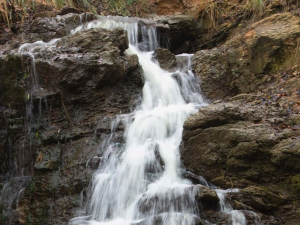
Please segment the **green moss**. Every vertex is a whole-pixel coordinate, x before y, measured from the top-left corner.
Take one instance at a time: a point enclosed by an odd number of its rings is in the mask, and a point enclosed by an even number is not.
[[[296,190],[294,191],[300,192],[300,174],[298,174],[296,175],[291,177],[291,181],[292,187]]]

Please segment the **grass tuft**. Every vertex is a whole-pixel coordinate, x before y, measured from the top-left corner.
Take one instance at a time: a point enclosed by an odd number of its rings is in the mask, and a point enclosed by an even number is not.
[[[60,9],[65,6],[67,6],[74,7],[74,3],[73,0],[0,0],[0,23],[6,23],[9,27],[11,26],[13,22],[24,22],[26,18],[35,12],[38,7],[43,8],[46,10],[48,5],[54,9]]]

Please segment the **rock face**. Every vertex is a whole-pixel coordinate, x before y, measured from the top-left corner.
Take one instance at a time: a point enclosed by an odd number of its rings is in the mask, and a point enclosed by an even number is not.
[[[208,98],[213,100],[223,98],[227,96],[233,96],[240,93],[246,93],[261,90],[274,81],[278,81],[277,77],[271,75],[280,69],[291,65],[297,59],[297,43],[300,33],[300,18],[289,13],[282,13],[273,15],[253,24],[246,32],[237,35],[219,47],[208,50],[202,50],[197,52],[193,58],[194,63],[193,66],[195,72],[200,78],[202,82],[201,87],[203,94]]]
[[[297,177],[299,176],[300,144],[299,113],[290,113],[290,109],[284,108],[271,102],[265,105],[269,98],[260,94],[243,94],[230,99],[226,102],[215,103],[203,108],[197,113],[188,118],[184,125],[183,142],[181,154],[184,165],[188,170],[205,177],[209,181],[223,188],[237,187],[241,189],[240,193],[231,196],[233,200],[237,201],[259,213],[270,215],[275,215],[287,224],[297,224],[298,216],[294,216],[299,209],[299,204],[292,204],[292,200],[299,199],[299,193]],[[272,217],[262,216],[264,222],[273,221]],[[239,204],[233,202],[232,205],[236,204],[235,209],[239,209]]]
[[[63,38],[57,42],[57,46],[38,49],[34,52],[35,60],[35,65],[27,53],[20,54],[13,50],[6,54],[0,55],[0,135],[1,139],[0,146],[1,165],[0,170],[1,176],[1,209],[3,209],[2,220],[6,224],[66,224],[68,220],[74,216],[80,204],[80,194],[86,196],[84,189],[87,188],[93,172],[101,162],[100,157],[107,146],[103,145],[97,148],[111,133],[111,122],[119,113],[128,113],[140,97],[143,84],[142,72],[136,55],[125,56],[124,51],[128,46],[127,34],[124,30],[116,29],[111,31],[103,29],[94,29],[86,31],[81,31]],[[122,142],[123,127],[119,125],[114,131],[112,138]],[[25,181],[22,177],[29,177]]]
[[[203,221],[194,221],[198,224],[231,224],[230,215],[216,210],[220,199],[215,191],[199,184],[203,178],[221,188],[240,188],[239,192],[228,192],[228,200],[234,209],[243,210],[249,224],[256,224],[251,209],[260,216],[263,224],[299,224],[300,160],[300,86],[299,82],[300,76],[299,56],[300,18],[290,13],[282,13],[269,16],[242,30],[240,10],[223,17],[233,17],[229,23],[225,18],[223,26],[218,25],[213,35],[207,33],[207,19],[214,25],[212,18],[203,19],[201,12],[211,16],[225,1],[218,1],[217,6],[201,0],[181,1],[157,0],[151,1],[159,14],[174,14],[178,12],[188,11],[190,15],[155,16],[155,20],[163,24],[156,28],[162,32],[160,43],[168,43],[172,53],[165,49],[156,49],[155,58],[164,69],[172,71],[176,65],[173,53],[190,52],[198,48],[211,46],[197,42],[210,39],[217,42],[212,45],[218,48],[198,51],[193,58],[193,69],[201,80],[202,91],[208,99],[217,101],[201,110],[185,122],[181,149],[183,165],[192,173],[186,172],[185,177],[194,182],[195,194]],[[118,114],[130,112],[139,99],[143,82],[137,55],[125,56],[124,51],[128,46],[126,34],[121,28],[111,31],[100,29],[82,31],[69,36],[70,31],[82,23],[96,18],[93,14],[71,14],[65,13],[36,14],[31,22],[12,26],[10,30],[0,28],[0,44],[4,44],[0,50],[0,192],[1,224],[66,224],[86,198],[88,184],[94,172],[102,162],[101,156],[109,143],[102,143],[108,136],[122,144],[123,140],[124,125],[120,124],[111,131],[111,122]],[[36,48],[34,64],[29,54],[20,54],[15,50],[24,42],[47,41],[60,37],[56,47]],[[152,204],[166,200],[154,197],[147,202],[141,201],[140,210],[153,210]],[[272,8],[267,8],[270,14],[279,11],[282,1],[273,1]],[[240,27],[238,35],[226,31],[236,26]],[[171,201],[184,201],[184,197],[167,199]],[[151,219],[157,224],[162,224],[162,218]],[[230,39],[221,44],[230,33]],[[231,1],[229,5],[237,3],[242,1]],[[167,204],[161,210],[169,210]],[[143,221],[139,224],[146,224],[150,221]]]
[[[300,36],[300,18],[289,13],[280,13],[265,18],[253,24],[243,32],[232,37],[225,43],[217,48],[198,51],[193,57],[193,69],[200,78],[202,91],[207,98],[215,102],[203,108],[187,119],[184,125],[183,140],[181,147],[181,156],[184,166],[191,172],[204,177],[210,182],[222,188],[240,188],[239,192],[228,193],[229,201],[235,210],[252,210],[260,216],[262,224],[299,224],[299,201],[300,123],[299,119],[300,105],[300,71],[298,51],[298,40]],[[215,214],[208,215],[207,220],[214,221]],[[247,220],[253,218],[246,213]],[[229,222],[223,218],[224,224]]]
[[[263,106],[260,104],[256,105],[255,100],[263,97],[256,95],[242,95],[238,101],[233,100],[226,103],[215,103],[203,108],[196,114],[188,118],[184,125],[184,149],[182,152],[182,157],[184,161],[188,161],[187,167],[198,174],[206,174],[203,176],[210,180],[222,176],[223,172],[230,173],[231,172],[240,177],[258,182],[261,179],[267,180],[267,173],[270,172],[269,179],[273,179],[271,174],[276,170],[278,179],[280,176],[280,172],[285,173],[285,169],[298,171],[297,160],[299,147],[298,138],[299,132],[298,128],[293,128],[298,122],[298,114],[290,114],[287,109],[281,108],[274,106]],[[292,161],[283,165],[285,154],[294,154]],[[290,146],[290,152],[283,146]],[[200,162],[201,166],[196,166]],[[242,174],[238,174],[240,170]],[[260,176],[263,172],[264,176]],[[264,162],[269,160],[269,163]],[[215,166],[220,164],[220,167]]]

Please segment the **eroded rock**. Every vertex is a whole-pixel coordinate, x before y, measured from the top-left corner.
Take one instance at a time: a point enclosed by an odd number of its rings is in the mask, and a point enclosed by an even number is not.
[[[193,58],[193,67],[195,72],[200,78],[202,91],[206,97],[213,100],[235,95],[241,93],[246,93],[259,90],[279,78],[269,75],[275,73],[278,69],[286,66],[294,60],[297,41],[300,35],[300,18],[289,13],[282,13],[273,15],[253,24],[246,32],[235,36],[219,47],[208,50],[202,50],[197,52]]]

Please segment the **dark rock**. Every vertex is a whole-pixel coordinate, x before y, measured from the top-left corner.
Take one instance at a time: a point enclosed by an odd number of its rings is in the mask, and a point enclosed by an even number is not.
[[[211,207],[209,208],[216,207],[220,200],[218,196],[214,190],[209,188],[202,185],[197,185],[198,190],[195,197],[196,199],[196,200],[200,201],[202,206],[204,205]]]
[[[0,143],[0,154],[2,161],[0,167],[2,181],[9,180],[15,176],[34,174],[33,182],[23,191],[24,195],[19,203],[19,209],[9,210],[6,206],[2,208],[7,218],[14,218],[22,223],[29,217],[32,224],[66,224],[70,218],[75,217],[80,203],[80,194],[88,185],[94,171],[102,160],[101,156],[111,142],[104,142],[110,136],[122,145],[124,128],[120,124],[115,130],[111,131],[111,122],[118,114],[129,113],[136,99],[140,99],[141,92],[144,82],[136,54],[126,56],[122,53],[128,46],[127,34],[121,29],[112,30],[94,29],[87,31],[81,31],[60,40],[58,47],[39,49],[34,52],[35,58],[36,74],[34,75],[30,56],[25,54],[21,55],[14,53],[0,55],[0,138],[5,141]],[[65,18],[79,19],[78,15],[71,17],[69,13]],[[45,36],[50,35],[45,27]],[[62,29],[64,35],[68,33],[66,29]],[[100,122],[108,118],[106,124]],[[5,224],[15,224],[14,220]],[[34,21],[42,21],[41,17]]]
[[[64,15],[55,15],[58,14],[54,12],[53,17],[49,17],[42,15],[41,17],[37,16],[30,25],[29,30],[31,34],[27,37],[22,37],[28,42],[32,42],[40,40],[47,42],[54,38],[60,38],[70,34],[70,31],[85,22],[91,21],[96,18],[94,14],[84,14],[80,15],[71,13]]]
[[[174,55],[169,51],[166,49],[159,48],[155,50],[153,56],[154,59],[157,60],[161,68],[168,71],[175,71],[177,66],[176,59],[175,55]]]
[[[265,213],[270,214],[277,210],[278,210],[279,207],[289,202],[283,197],[278,195],[271,192],[255,186],[251,186],[242,189],[236,194],[237,196],[232,195],[232,198],[237,199],[238,199],[243,202],[242,204],[249,206],[253,209],[255,209]],[[235,206],[239,207],[238,205]]]
[[[238,167],[246,177],[250,179],[259,179],[259,175],[264,170],[266,179],[266,172],[271,174],[275,171],[275,167],[281,168],[283,162],[286,162],[285,153],[289,151],[294,152],[289,154],[297,154],[290,158],[296,161],[291,161],[285,165],[290,164],[294,171],[299,171],[296,163],[298,156],[295,149],[298,149],[298,141],[286,138],[296,136],[297,132],[290,129],[278,131],[273,128],[272,123],[268,122],[270,115],[281,117],[281,113],[260,106],[258,107],[237,102],[231,102],[227,103],[215,103],[201,109],[199,112],[188,118],[184,125],[184,131],[183,135],[184,145],[182,152],[182,158],[187,169],[202,175],[209,180],[222,175],[222,170],[235,172],[235,174],[239,174]],[[253,162],[263,165],[264,169],[260,166],[258,170],[254,170]],[[271,160],[268,166],[265,161],[269,157]],[[201,167],[197,166],[201,162]],[[284,141],[280,140],[287,139]]]
[[[28,176],[23,176],[25,177],[16,177],[12,179],[7,183],[3,184],[2,190],[0,193],[1,199],[0,203],[0,207],[3,211],[1,214],[1,220],[6,222],[4,223],[6,224],[16,224],[22,220],[24,216],[21,211],[22,211],[22,209],[20,203],[24,197],[25,188],[26,188],[31,184],[32,180],[32,178]]]
[[[177,54],[185,52],[190,52],[194,49],[192,44],[195,40],[196,28],[196,22],[194,18],[186,15],[171,15],[169,16],[158,16],[153,18],[157,23],[161,23],[169,26],[170,28],[168,35],[169,35],[169,48],[172,53]],[[192,42],[190,44],[186,44],[187,40],[188,41]],[[161,30],[164,31],[164,29]]]
[[[11,30],[0,29],[0,45],[3,45],[7,42],[13,38],[14,34]]]

